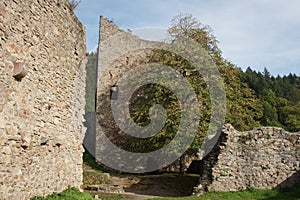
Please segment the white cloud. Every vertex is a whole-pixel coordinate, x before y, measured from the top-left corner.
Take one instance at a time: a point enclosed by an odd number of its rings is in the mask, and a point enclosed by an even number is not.
[[[132,34],[135,35],[139,36],[141,39],[153,41],[166,41],[168,39],[168,35],[167,30],[166,28],[148,27],[143,27],[145,28],[137,28],[132,30]]]

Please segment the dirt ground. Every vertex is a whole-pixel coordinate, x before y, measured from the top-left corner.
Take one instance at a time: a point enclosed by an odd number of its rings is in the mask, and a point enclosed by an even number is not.
[[[89,185],[105,184],[116,185],[122,187],[125,193],[116,194],[110,198],[108,193],[108,197],[103,199],[132,199],[134,200],[147,199],[156,197],[178,197],[191,196],[193,189],[193,187],[197,185],[199,178],[197,175],[188,175],[190,174],[181,175],[174,173],[168,173],[139,175],[125,174],[105,173],[99,170],[93,168],[89,166],[84,166],[84,186],[86,187]],[[89,191],[93,196],[98,194],[100,198],[103,194],[99,193],[99,194],[95,191]]]

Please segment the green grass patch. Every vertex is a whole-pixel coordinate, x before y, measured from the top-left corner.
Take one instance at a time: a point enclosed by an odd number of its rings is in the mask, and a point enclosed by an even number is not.
[[[83,192],[81,192],[76,188],[71,188],[59,193],[53,193],[53,194],[46,197],[34,197],[29,200],[94,200],[93,196],[98,195],[99,199],[104,200],[119,200],[124,199],[121,195],[115,194],[99,194],[96,192],[91,192],[91,194]]]
[[[156,199],[163,200],[172,200],[176,199],[189,200],[300,200],[300,186],[297,187],[293,189],[271,190],[262,190],[252,189],[234,192],[208,192],[198,197],[194,196],[181,198],[158,198]]]
[[[32,200],[94,200],[94,199],[91,195],[87,193],[81,192],[76,188],[71,188],[59,193],[53,193],[53,194],[46,197],[34,197],[30,199]]]

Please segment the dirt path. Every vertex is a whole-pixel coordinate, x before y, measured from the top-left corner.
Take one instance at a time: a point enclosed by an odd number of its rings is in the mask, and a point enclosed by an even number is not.
[[[198,183],[198,177],[194,175],[181,175],[170,173],[159,174],[153,175],[130,175],[110,174],[99,171],[92,169],[85,169],[84,176],[84,184],[87,188],[88,185],[109,185],[124,190],[120,193],[113,193],[115,197],[111,198],[108,197],[103,199],[127,199],[139,200],[162,197],[176,197],[191,196],[193,187]],[[99,193],[95,191],[87,191],[94,195],[99,194],[100,197],[103,196],[103,191]],[[122,197],[117,198],[116,195],[120,195]]]
[[[102,193],[92,192],[88,192],[93,196],[98,195],[99,197],[99,199],[106,200],[144,200],[156,198],[161,198],[158,196],[143,195],[132,193],[126,192],[121,194],[107,193]]]
[[[163,197],[179,197],[190,196],[193,191],[193,187],[197,185],[200,176],[192,175],[180,175],[173,173],[169,173],[150,175],[149,174],[145,175],[120,174],[112,173],[105,173],[106,169],[100,166],[95,162],[93,157],[88,154],[84,154],[83,175],[83,185],[87,192],[91,193],[93,196],[98,195],[101,200],[105,199],[109,200],[126,199],[139,200]]]

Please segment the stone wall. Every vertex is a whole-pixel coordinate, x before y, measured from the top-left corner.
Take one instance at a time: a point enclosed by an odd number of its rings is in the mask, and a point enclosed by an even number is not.
[[[57,0],[49,1],[43,0],[37,1],[25,0],[21,1],[9,0],[2,0],[0,4],[0,142],[0,199],[26,199],[39,195],[43,196],[55,192],[59,192],[70,186],[79,188],[82,184],[82,142],[85,130],[83,126],[83,118],[85,102],[84,96],[85,90],[85,56],[86,52],[85,41],[85,32],[84,28],[72,11],[67,0]]]
[[[112,44],[116,44],[118,48],[106,49],[98,49],[98,68],[97,103],[97,126],[96,135],[102,132],[117,146],[122,146],[127,139],[126,134],[118,126],[115,122],[111,109],[111,89],[116,85],[118,81],[126,72],[139,66],[150,62],[150,58],[153,49],[145,47],[153,42],[146,41],[128,32],[121,30],[118,26],[108,19],[101,16],[100,19],[99,44],[104,43],[108,41]],[[180,158],[170,165],[160,170],[162,171],[179,172],[180,168]],[[183,164],[183,170],[186,170],[195,157],[191,156],[185,156]],[[120,40],[114,42],[114,37],[120,33],[124,33],[124,37],[119,38]],[[101,141],[97,141],[96,148],[102,148]],[[146,48],[139,49],[142,45]],[[128,45],[126,45],[128,41],[132,42]],[[108,60],[113,60],[112,62],[108,62]]]
[[[99,138],[99,135],[105,134],[115,145],[121,147],[126,140],[126,135],[118,126],[115,122],[111,109],[111,89],[116,85],[118,80],[129,70],[141,64],[145,64],[149,58],[147,58],[149,51],[135,51],[126,45],[127,41],[125,37],[114,42],[110,41],[115,39],[112,37],[124,32],[130,39],[134,41],[131,46],[139,46],[134,44],[136,42],[137,44],[142,41],[137,36],[133,36],[131,33],[121,30],[118,26],[108,19],[101,16],[100,18],[99,39],[99,45],[105,43],[110,42],[117,45],[116,48],[109,49],[98,48],[98,71],[97,94],[97,103],[96,110],[97,114],[96,135],[97,140],[96,144],[96,154],[101,151],[99,149],[103,148],[102,142]],[[106,159],[101,156],[96,155],[96,158]],[[111,159],[116,159],[112,156],[107,155],[107,157],[111,157]]]
[[[208,191],[232,191],[250,188],[251,187],[262,189],[269,189],[287,187],[300,183],[300,133],[290,133],[280,128],[270,127],[265,127],[257,128],[251,131],[245,132],[237,132],[229,123],[223,127],[222,133],[217,144],[213,149],[202,161],[202,172],[199,186],[195,189],[197,193]]]

